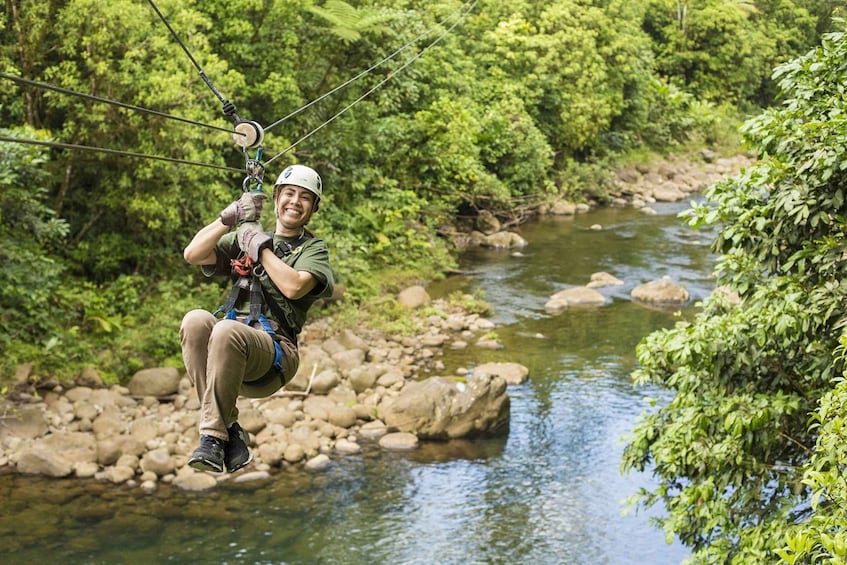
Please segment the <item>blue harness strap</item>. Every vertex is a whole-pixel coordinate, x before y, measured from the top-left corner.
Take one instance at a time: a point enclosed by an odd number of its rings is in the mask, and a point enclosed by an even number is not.
[[[241,275],[232,288],[225,303],[213,313],[216,317],[220,314],[224,313],[224,319],[237,320],[235,306],[242,289],[250,288],[250,312],[244,323],[250,327],[256,321],[271,336],[274,346],[275,353],[273,367],[278,372],[282,372],[282,350],[278,340],[278,336],[266,316],[262,313],[263,297],[259,278],[254,272],[249,275]]]

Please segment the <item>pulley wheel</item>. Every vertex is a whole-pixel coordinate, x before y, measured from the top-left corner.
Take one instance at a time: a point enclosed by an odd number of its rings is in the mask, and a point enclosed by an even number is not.
[[[253,121],[245,121],[238,122],[235,126],[233,137],[236,144],[243,148],[253,148],[262,144],[264,135],[264,130],[259,124]]]

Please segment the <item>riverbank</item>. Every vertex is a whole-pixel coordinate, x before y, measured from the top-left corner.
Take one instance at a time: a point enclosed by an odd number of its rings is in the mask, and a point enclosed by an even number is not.
[[[448,348],[499,348],[500,344],[489,338],[495,324],[444,300],[430,302],[423,289],[412,289],[397,298],[408,305],[407,314],[421,330],[407,337],[393,337],[362,328],[351,331],[335,331],[332,318],[321,318],[307,325],[302,336],[302,371],[289,389],[265,400],[239,400],[240,422],[252,435],[255,461],[243,471],[229,476],[198,473],[184,464],[197,442],[197,399],[186,378],[174,369],[150,369],[140,373],[125,387],[103,387],[94,370],[80,376],[79,386],[68,388],[57,386],[34,393],[24,391],[4,406],[0,440],[0,467],[17,472],[50,476],[90,478],[152,490],[162,481],[190,490],[210,489],[222,481],[246,481],[267,478],[276,470],[299,465],[312,470],[325,469],[335,457],[360,451],[364,442],[377,442],[385,449],[413,449],[419,438],[407,432],[391,433],[391,427],[377,417],[384,400],[396,397],[406,384],[444,371],[438,357]],[[667,162],[618,174],[620,193],[612,205],[632,206],[650,213],[650,203],[683,198],[744,165],[745,159],[706,162],[702,167],[675,167]],[[564,204],[551,206],[548,214],[580,213],[591,208]],[[515,379],[525,378],[518,367],[509,367]]]
[[[442,367],[437,359],[442,348],[499,347],[485,335],[494,327],[491,322],[444,299],[431,301],[422,288],[414,288],[397,298],[407,305],[407,314],[423,332],[412,336],[387,336],[365,329],[334,332],[332,318],[322,318],[308,324],[301,336],[301,370],[285,389],[266,399],[239,398],[239,422],[251,435],[254,460],[244,471],[232,475],[197,472],[185,464],[199,439],[197,429],[199,402],[187,377],[171,367],[139,371],[126,386],[104,387],[93,370],[85,378],[87,385],[68,388],[56,385],[51,390],[17,394],[15,401],[4,401],[0,431],[0,466],[20,473],[58,477],[90,478],[152,490],[161,480],[189,490],[204,490],[226,480],[246,481],[267,478],[275,469],[301,464],[311,471],[325,469],[336,454],[358,453],[363,441],[376,441],[384,449],[414,449],[419,439],[412,433],[398,431],[377,417],[387,402],[399,395],[409,382],[437,373]],[[515,367],[499,368],[513,374]]]

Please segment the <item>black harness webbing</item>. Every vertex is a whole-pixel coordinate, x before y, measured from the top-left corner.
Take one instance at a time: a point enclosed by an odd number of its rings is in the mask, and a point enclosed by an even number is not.
[[[249,260],[244,257],[230,261],[233,269],[238,276],[225,302],[213,313],[216,317],[220,314],[224,313],[224,319],[237,320],[235,306],[241,293],[245,289],[249,290],[250,303],[249,314],[244,323],[250,327],[256,321],[270,335],[274,343],[275,355],[273,367],[277,372],[282,372],[282,350],[278,340],[278,335],[267,318],[263,313],[264,298],[260,276],[266,276],[261,265],[251,265]],[[293,243],[283,242],[285,248],[281,249],[283,258],[288,257],[304,241],[310,237],[305,232]],[[285,329],[280,327],[280,331],[296,344],[295,338],[290,335]]]
[[[225,303],[212,314],[216,316],[223,313],[225,319],[237,320],[235,305],[242,290],[248,288],[250,293],[250,309],[245,324],[252,327],[253,322],[258,322],[261,326],[271,337],[274,344],[275,353],[273,368],[278,372],[282,371],[282,350],[277,338],[277,334],[262,311],[262,307],[264,302],[260,280],[254,269],[247,275],[240,275],[233,286]]]

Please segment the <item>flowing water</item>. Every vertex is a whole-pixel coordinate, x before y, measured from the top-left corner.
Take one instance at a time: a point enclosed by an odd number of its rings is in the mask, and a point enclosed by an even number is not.
[[[186,493],[163,484],[155,493],[91,481],[24,478],[13,475],[0,475],[0,560],[5,563],[258,563],[393,564],[546,563],[673,564],[686,558],[688,551],[649,524],[650,511],[624,513],[626,498],[654,482],[649,474],[619,474],[623,440],[639,414],[647,410],[646,395],[667,400],[667,393],[654,389],[635,389],[628,378],[635,365],[634,348],[643,336],[693,313],[690,305],[681,313],[637,305],[628,298],[633,286],[665,275],[686,286],[696,301],[711,292],[708,236],[691,232],[675,215],[688,205],[656,205],[659,215],[651,216],[630,209],[607,209],[576,217],[543,219],[520,228],[530,245],[517,256],[508,251],[471,251],[463,257],[464,274],[431,287],[432,294],[481,291],[492,306],[497,336],[506,348],[496,351],[473,348],[445,352],[445,374],[489,361],[515,361],[530,368],[530,381],[510,388],[511,422],[507,437],[424,445],[415,452],[389,453],[367,444],[363,454],[336,457],[329,471],[313,474],[297,469],[282,470],[267,481],[224,485],[212,492]],[[625,281],[625,285],[600,289],[608,301],[603,307],[573,308],[552,316],[543,309],[548,297],[563,288],[586,284],[596,271],[606,271]]]

